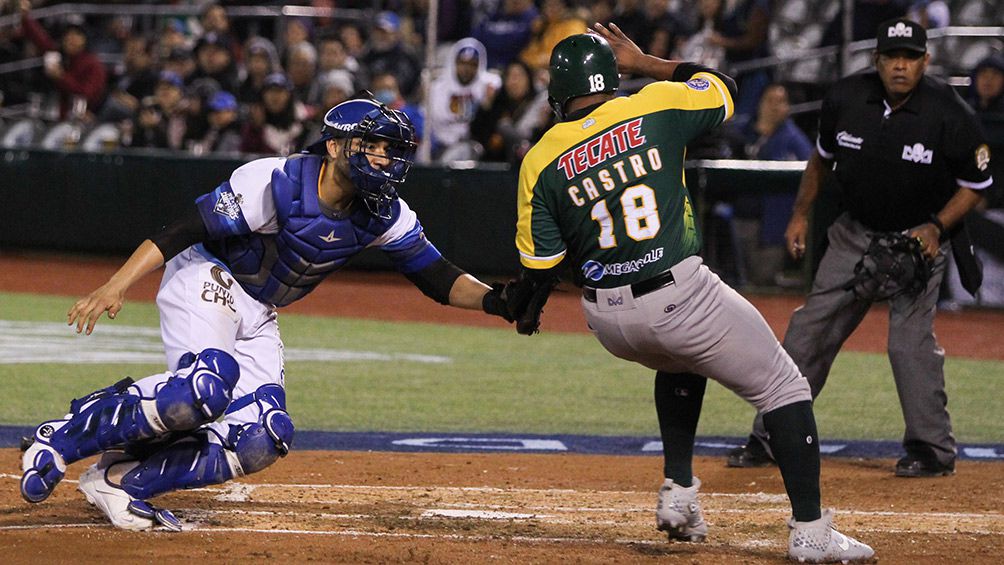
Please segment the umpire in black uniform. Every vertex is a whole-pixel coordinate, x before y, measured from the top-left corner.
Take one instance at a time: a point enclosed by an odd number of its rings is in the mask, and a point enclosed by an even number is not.
[[[801,180],[792,218],[785,234],[789,253],[796,259],[804,255],[810,211],[825,176],[834,171],[846,210],[828,230],[829,246],[823,257],[807,301],[792,316],[783,345],[808,380],[814,397],[822,390],[836,354],[872,305],[845,288],[871,239],[877,232],[904,232],[917,239],[933,267],[926,288],[915,295],[901,294],[890,299],[888,351],[906,426],[903,443],[907,455],[896,463],[895,475],[907,477],[945,476],[954,473],[957,449],[948,411],[944,382],[944,353],[932,331],[939,289],[945,270],[948,239],[965,214],[981,200],[981,192],[993,183],[988,170],[990,153],[971,110],[947,84],[924,75],[929,61],[924,27],[901,17],[885,22],[878,27],[875,72],[852,75],[837,82],[823,102],[817,144]],[[762,420],[758,417],[748,444],[729,453],[729,466],[758,466],[770,463]]]

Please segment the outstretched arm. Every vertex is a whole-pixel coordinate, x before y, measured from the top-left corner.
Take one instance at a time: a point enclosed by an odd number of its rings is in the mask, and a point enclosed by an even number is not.
[[[86,329],[86,335],[91,334],[97,321],[103,313],[107,312],[110,319],[114,319],[122,307],[125,292],[135,282],[164,264],[164,255],[151,239],[142,243],[119,270],[103,285],[85,297],[77,301],[67,314],[68,325],[75,325],[78,334]]]

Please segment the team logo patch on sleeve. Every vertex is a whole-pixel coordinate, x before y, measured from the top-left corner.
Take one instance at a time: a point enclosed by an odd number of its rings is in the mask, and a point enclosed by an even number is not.
[[[237,221],[241,214],[240,206],[242,198],[234,193],[228,191],[222,192],[214,207],[214,212],[218,214],[226,217],[233,221]]]
[[[706,79],[702,78],[693,78],[685,82],[688,87],[694,90],[701,91],[707,90],[710,86],[710,82]]]
[[[975,157],[977,168],[982,171],[986,171],[989,165],[991,155],[989,148],[985,143],[976,148]]]

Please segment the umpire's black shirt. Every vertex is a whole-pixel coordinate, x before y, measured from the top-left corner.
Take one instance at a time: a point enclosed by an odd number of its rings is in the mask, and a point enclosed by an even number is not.
[[[939,212],[960,186],[981,191],[992,184],[989,169],[989,150],[972,111],[946,83],[924,76],[907,103],[892,112],[885,98],[885,91],[877,72],[849,76],[836,83],[823,102],[817,148],[822,157],[835,160],[834,171],[842,190],[844,203],[851,216],[869,228],[879,231],[900,231],[925,223],[933,213]]]

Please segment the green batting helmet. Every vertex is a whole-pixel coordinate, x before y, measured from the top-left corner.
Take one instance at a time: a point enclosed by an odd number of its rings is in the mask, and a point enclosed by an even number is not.
[[[608,42],[600,36],[592,34],[577,34],[566,38],[557,44],[553,49],[550,60],[550,80],[548,90],[550,104],[560,119],[564,119],[566,102],[575,97],[598,93],[615,93],[619,86],[619,75],[614,54]]]

